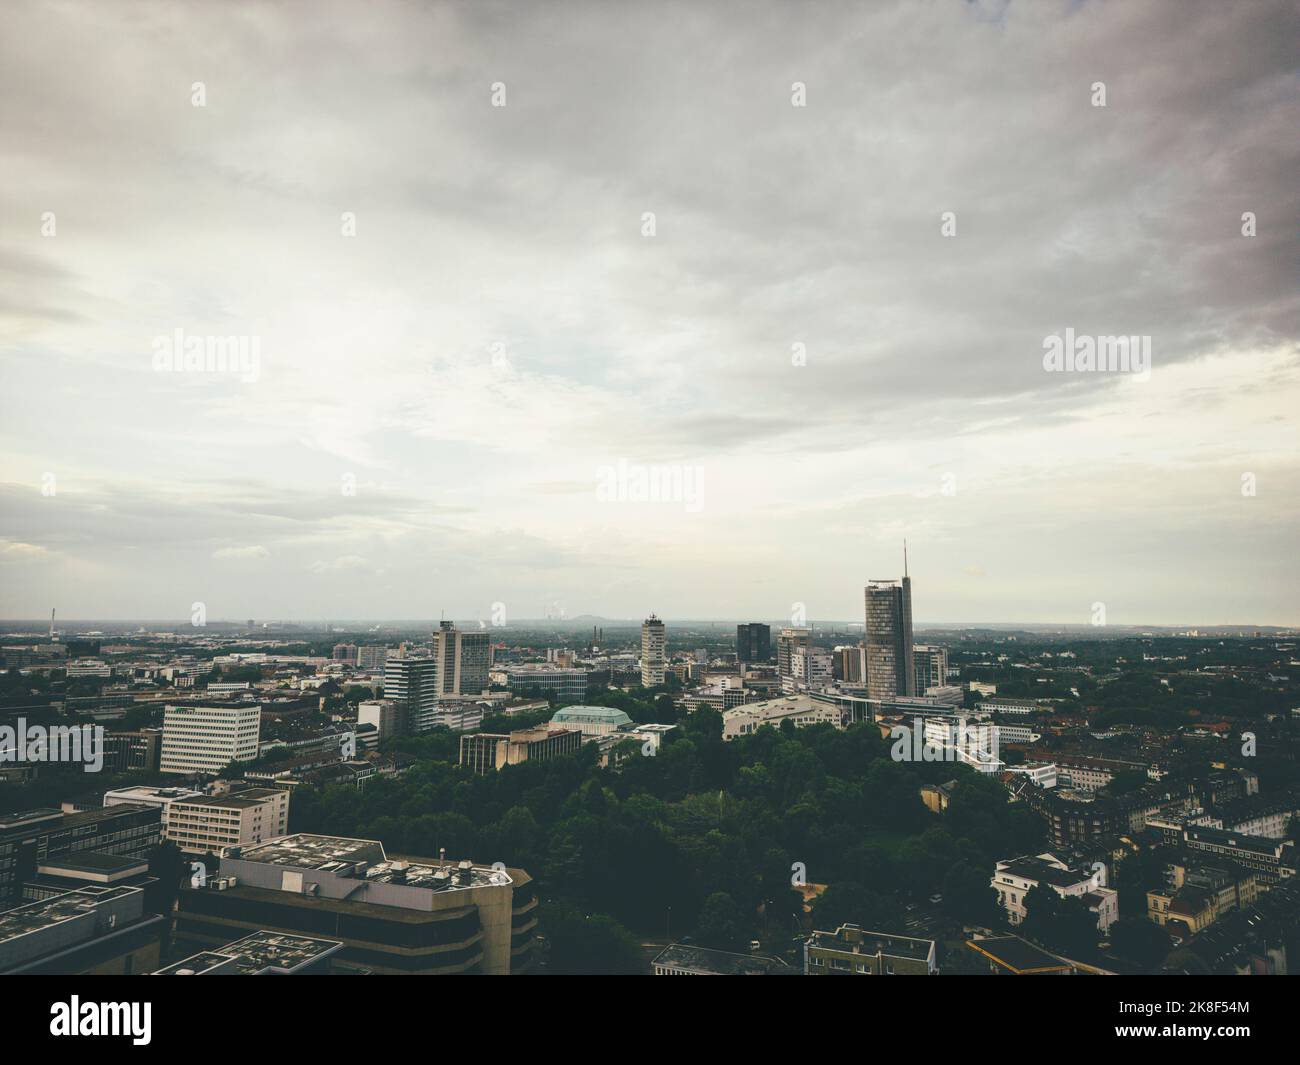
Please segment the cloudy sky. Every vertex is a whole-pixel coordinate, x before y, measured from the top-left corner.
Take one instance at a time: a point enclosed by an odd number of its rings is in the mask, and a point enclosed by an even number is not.
[[[908,539],[917,621],[1087,622],[1100,601],[1111,623],[1297,623],[1300,198],[1294,4],[1163,3],[553,4],[5,3],[0,33],[0,617],[183,618],[202,600],[210,618],[389,618],[539,616],[549,609],[623,617],[780,617],[802,602],[811,618],[860,619],[863,581],[898,574]],[[1151,375],[1044,372],[1044,337],[1064,332],[1151,337]],[[257,374],[158,370],[156,338],[255,337]],[[654,468],[674,471],[686,490],[665,502],[619,498]]]

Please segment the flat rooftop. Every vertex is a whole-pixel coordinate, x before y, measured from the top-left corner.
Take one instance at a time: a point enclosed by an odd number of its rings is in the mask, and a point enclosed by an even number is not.
[[[0,943],[94,912],[99,903],[139,889],[124,887],[102,888],[89,887],[79,889],[28,904],[0,913]]]
[[[654,964],[689,970],[703,974],[742,975],[794,975],[797,971],[779,959],[763,955],[753,955],[739,954],[686,944],[672,944],[655,957]]]
[[[463,862],[387,856],[380,841],[299,833],[242,849],[238,856],[230,855],[230,860],[251,862],[318,871],[378,883],[396,883],[439,890],[508,885],[513,879],[504,871]]]
[[[925,961],[935,947],[933,940],[867,930],[842,928],[836,932],[814,931],[809,942],[809,947],[873,956],[878,953],[885,956]]]
[[[39,808],[0,815],[0,832],[9,829],[18,829],[38,824],[44,821],[62,818],[63,814],[60,809],[52,808]]]
[[[337,952],[343,945],[340,941],[293,935],[274,931],[262,930],[221,947],[195,954],[157,971],[153,975],[202,975],[214,973],[237,975],[290,974]]]
[[[1009,971],[1018,974],[1042,974],[1068,972],[1072,967],[1061,959],[1042,950],[1017,936],[1009,935],[967,941],[966,946]]]

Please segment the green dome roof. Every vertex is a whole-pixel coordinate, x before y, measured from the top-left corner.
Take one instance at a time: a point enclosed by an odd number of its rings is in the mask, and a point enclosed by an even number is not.
[[[571,723],[610,724],[617,728],[632,724],[632,720],[624,711],[614,708],[601,706],[573,705],[557,711],[551,719],[553,723]]]

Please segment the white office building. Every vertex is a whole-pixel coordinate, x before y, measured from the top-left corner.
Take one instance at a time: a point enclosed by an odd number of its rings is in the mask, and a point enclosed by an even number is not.
[[[261,709],[255,704],[246,706],[165,706],[160,769],[163,773],[216,773],[232,762],[253,760],[258,756]]]

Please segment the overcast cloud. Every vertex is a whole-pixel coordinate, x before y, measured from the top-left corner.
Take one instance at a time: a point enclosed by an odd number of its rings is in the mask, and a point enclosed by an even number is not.
[[[776,618],[801,601],[812,618],[860,618],[863,580],[897,574],[908,538],[917,621],[1086,621],[1099,600],[1113,623],[1297,623],[1300,358],[1297,7],[1289,1],[1168,3],[4,4],[0,29],[0,616],[184,618],[202,600],[210,618],[487,617],[494,601],[527,618],[558,602],[571,615]],[[1151,336],[1151,377],[1043,372],[1043,338],[1070,326],[1079,334]],[[154,371],[155,336],[257,336],[257,377]],[[699,470],[699,505],[606,501],[599,472],[622,462]],[[956,213],[956,236],[941,235],[942,213]]]

